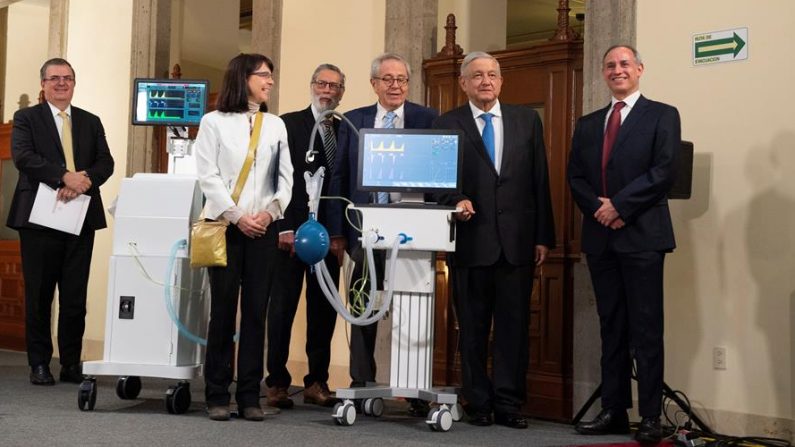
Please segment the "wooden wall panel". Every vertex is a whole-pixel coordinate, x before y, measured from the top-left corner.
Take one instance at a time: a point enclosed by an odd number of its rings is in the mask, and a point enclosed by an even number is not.
[[[25,317],[24,284],[22,276],[21,258],[19,254],[19,241],[0,241],[0,348],[25,351],[24,321]]]
[[[12,240],[0,240],[0,349],[25,350],[24,321],[25,316],[24,283],[22,275],[21,260],[18,241]],[[11,160],[11,131],[13,126],[10,122],[6,124],[0,124],[0,160]],[[11,193],[5,196],[11,197]],[[6,222],[0,222],[2,226]]]

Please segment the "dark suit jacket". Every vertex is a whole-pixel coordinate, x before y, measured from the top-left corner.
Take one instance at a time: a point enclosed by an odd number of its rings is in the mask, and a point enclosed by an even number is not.
[[[11,149],[14,163],[19,172],[19,177],[10,208],[7,225],[12,228],[43,228],[28,221],[40,181],[54,189],[60,187],[63,175],[67,172],[63,150],[55,122],[47,102],[18,111],[14,114]],[[82,109],[71,106],[74,160],[76,171],[87,171],[93,186],[85,193],[91,197],[83,229],[95,230],[107,227],[99,187],[113,174],[114,162],[106,141],[104,129],[98,117]]]
[[[500,174],[496,170],[488,155],[470,108],[468,103],[439,117],[434,123],[433,128],[464,130],[462,189],[460,193],[439,195],[438,200],[441,204],[454,205],[467,198],[473,203],[475,214],[468,222],[457,222],[457,235],[456,250],[451,259],[453,265],[467,267],[492,265],[498,261],[501,251],[509,263],[516,265],[526,265],[534,262],[536,244],[553,248],[555,244],[554,227],[546,155],[540,118],[534,110],[523,106],[501,104],[503,119],[503,151]]]
[[[599,254],[609,248],[617,252],[670,251],[676,247],[667,199],[667,195],[674,181],[674,170],[681,143],[680,119],[678,112],[674,107],[640,97],[622,124],[606,168],[607,195],[626,225],[622,229],[613,230],[598,223],[593,216],[601,204],[597,197],[602,196],[601,164],[604,129],[609,106],[580,118],[575,129],[568,168],[568,179],[574,199],[583,214],[582,251],[588,254]]]
[[[308,219],[308,198],[304,176],[305,171],[315,172],[320,166],[327,167],[321,195],[327,195],[328,187],[331,174],[326,159],[322,136],[322,129],[315,139],[314,148],[317,152],[314,160],[311,164],[307,164],[305,157],[309,145],[312,129],[315,123],[315,119],[310,106],[303,110],[287,113],[281,116],[286,126],[291,158],[293,166],[293,189],[291,200],[282,220],[277,221],[279,231],[294,231]],[[327,217],[324,212],[320,211],[317,217],[320,222],[325,224]],[[335,134],[339,133],[340,121],[335,118],[334,123]],[[322,200],[320,205],[324,205]]]
[[[330,196],[344,196],[356,204],[363,204],[370,203],[370,193],[357,190],[358,155],[358,138],[345,122],[340,127],[338,134],[336,169],[332,176],[329,192]],[[359,236],[356,231],[348,225],[343,214],[346,205],[338,200],[331,200],[328,207],[328,229],[331,236],[346,236],[349,245],[356,244]],[[404,104],[404,128],[425,129],[430,128],[434,119],[438,116],[438,111],[407,101]],[[359,129],[373,127],[378,107],[374,104],[349,111],[344,115]],[[358,220],[351,211],[350,216],[353,223]]]

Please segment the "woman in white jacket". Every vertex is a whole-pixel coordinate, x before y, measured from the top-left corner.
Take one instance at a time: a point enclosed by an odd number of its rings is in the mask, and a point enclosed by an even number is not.
[[[236,393],[235,398],[241,415],[248,420],[263,420],[264,415],[260,405],[260,383],[263,378],[263,358],[266,315],[276,256],[278,233],[272,223],[281,218],[291,199],[292,169],[285,125],[279,117],[263,112],[255,158],[236,204],[232,196],[248,152],[254,129],[257,114],[265,110],[274,81],[272,75],[274,68],[272,61],[262,54],[241,54],[229,62],[218,97],[216,109],[202,118],[194,148],[200,185],[206,199],[204,214],[205,218],[230,221],[226,232],[227,246],[227,267],[210,267],[211,306],[204,371],[206,399],[210,420],[229,420],[230,385],[233,379],[234,341],[238,296],[241,311]]]

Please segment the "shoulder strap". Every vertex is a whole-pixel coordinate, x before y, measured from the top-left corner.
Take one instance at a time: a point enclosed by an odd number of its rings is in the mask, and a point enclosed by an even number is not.
[[[252,165],[255,158],[261,131],[261,126],[264,114],[258,111],[255,115],[255,119],[247,155],[240,173],[237,180],[232,196],[233,201],[237,204],[239,198],[248,176]]]

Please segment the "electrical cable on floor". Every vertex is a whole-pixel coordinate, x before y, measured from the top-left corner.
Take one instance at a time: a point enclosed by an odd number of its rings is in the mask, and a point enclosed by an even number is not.
[[[673,415],[673,420],[669,415],[669,408],[672,403],[677,404],[671,397],[665,396],[663,402],[663,414],[669,426],[663,429],[675,427],[674,432],[669,438],[673,438],[677,445],[688,447],[702,446],[707,447],[748,447],[753,446],[776,447],[791,447],[792,445],[787,439],[755,436],[733,436],[715,433],[707,433],[697,429],[693,429],[692,414],[682,409],[677,410]],[[674,395],[680,397],[692,412],[692,405],[686,394],[679,390],[673,390]],[[687,416],[684,421],[680,423],[680,416]],[[698,438],[703,442],[695,442]]]

